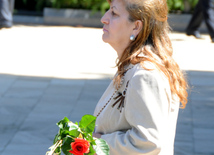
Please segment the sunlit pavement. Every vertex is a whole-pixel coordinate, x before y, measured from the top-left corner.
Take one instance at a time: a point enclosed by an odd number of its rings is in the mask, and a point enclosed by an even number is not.
[[[72,121],[79,121],[84,114],[93,114],[94,107],[110,81],[116,70],[115,67],[116,53],[109,45],[102,42],[102,29],[96,28],[91,28],[58,26],[32,26],[16,25],[9,29],[4,29],[0,30],[0,131],[0,155],[44,155],[58,130],[56,123],[65,116],[69,117]],[[213,139],[214,141],[214,60],[214,45],[207,34],[203,34],[203,39],[198,40],[193,37],[186,36],[184,33],[178,33],[174,32],[169,36],[172,40],[174,51],[174,57],[180,66],[187,74],[187,78],[190,85],[190,91],[189,102],[185,110],[180,109],[175,146],[175,155],[210,155],[214,154]]]

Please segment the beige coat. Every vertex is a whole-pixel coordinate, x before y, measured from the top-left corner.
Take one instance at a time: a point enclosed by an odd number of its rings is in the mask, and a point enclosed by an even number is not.
[[[134,66],[130,64],[129,69],[125,75],[125,79],[123,84],[119,91],[122,92],[125,90],[127,81],[129,82],[125,97],[124,107],[121,112],[117,108],[118,104],[114,107],[111,106],[116,102],[113,98],[111,100],[97,118],[95,132],[103,135],[100,137],[108,142],[110,149],[110,155],[174,155],[174,142],[179,105],[179,101],[175,102],[172,97],[168,81],[157,69],[150,71],[144,69],[138,64]],[[96,107],[94,114],[96,116],[111,97],[115,90],[112,81],[109,86],[101,98]],[[147,66],[151,68],[155,67],[151,65]]]

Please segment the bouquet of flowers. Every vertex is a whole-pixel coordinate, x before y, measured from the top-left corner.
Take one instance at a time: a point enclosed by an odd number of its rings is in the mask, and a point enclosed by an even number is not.
[[[49,149],[51,150],[46,153],[46,155],[61,155],[61,151],[62,152],[66,155],[92,155],[96,154],[103,155],[108,155],[109,153],[109,149],[108,145],[103,139],[99,139],[92,136],[95,127],[96,117],[91,115],[84,115],[79,123],[74,123],[72,122],[66,117],[58,122],[57,124],[59,128],[59,132],[58,133],[55,137],[53,144]]]

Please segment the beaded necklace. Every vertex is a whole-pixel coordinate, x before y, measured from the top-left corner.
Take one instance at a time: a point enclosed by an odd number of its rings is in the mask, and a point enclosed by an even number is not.
[[[124,82],[124,78],[127,71],[133,68],[134,66],[131,67],[125,70],[123,76],[121,77],[121,81],[119,86],[118,87],[114,92],[107,102],[106,103],[99,112],[96,117],[98,117],[100,114],[102,112],[112,99],[121,87]],[[113,108],[115,104],[113,104],[112,106]],[[126,88],[127,90],[127,86],[128,86],[127,84]],[[127,83],[128,85],[128,82]]]

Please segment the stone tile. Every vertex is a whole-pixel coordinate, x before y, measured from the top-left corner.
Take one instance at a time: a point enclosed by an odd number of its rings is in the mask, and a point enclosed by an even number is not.
[[[187,71],[188,77],[194,78],[197,77],[202,77],[200,78],[207,77],[214,77],[214,72],[212,71]]]
[[[99,85],[97,86],[101,85],[101,88],[103,86],[107,87],[105,86],[108,86],[113,78],[114,77],[110,78],[104,79],[106,78],[98,79],[90,79],[86,80],[86,85],[88,84],[95,85]]]
[[[184,124],[178,123],[177,125],[176,134],[176,138],[177,140],[188,141],[192,141],[193,139],[192,134],[193,136],[193,126],[191,122],[187,124],[182,123]]]
[[[200,102],[199,104],[206,102],[209,102],[214,103],[214,96],[210,96],[202,97],[198,95],[193,95],[195,96],[192,95],[190,100],[192,101],[190,102],[197,102],[195,101]]]
[[[192,92],[194,92],[198,93],[205,92],[208,90],[213,91],[214,89],[214,85],[200,85],[202,86],[193,85],[192,89],[193,87]]]
[[[18,98],[2,98],[0,102],[0,108],[1,114],[10,115],[26,114],[30,112],[31,112],[31,111],[34,106],[38,101],[37,99]]]
[[[8,125],[2,126],[2,125],[1,123],[0,132],[0,142],[3,142],[0,144],[6,144],[9,140],[10,142],[10,140],[18,130],[16,129],[18,129],[17,126],[13,126],[15,127],[11,126],[9,127]]]
[[[214,86],[197,86],[199,87],[195,87],[192,89],[190,94],[192,98],[196,98],[201,100],[202,99],[206,99],[204,100],[211,99],[213,98],[213,95],[212,95],[214,92]]]
[[[15,128],[18,129],[25,119],[26,117],[32,110],[37,101],[38,100],[27,99],[7,98],[3,98],[0,103],[0,111],[1,115],[0,120],[0,131],[3,131],[11,128]]]
[[[9,128],[7,129],[2,131],[0,128],[0,145],[1,143],[0,148],[0,153],[4,150],[7,145],[10,144],[10,143],[14,136],[17,131],[17,128]]]
[[[10,88],[4,95],[6,97],[10,97],[27,98],[38,98],[42,96],[43,92],[49,84],[49,81],[47,80],[36,79],[28,78],[26,79],[22,77],[23,78],[18,78],[13,84]]]
[[[84,80],[72,79],[59,79],[53,78],[55,79],[52,79],[50,84],[53,85],[69,86],[77,86],[81,87],[84,86],[86,80],[82,79]]]
[[[65,113],[69,113],[71,110],[72,109],[72,105],[66,104],[68,105],[54,104],[50,105],[38,104],[33,110],[31,113],[39,115],[48,115],[54,113],[61,114]]]
[[[42,131],[34,132],[36,131],[27,131],[29,132],[24,131],[20,130],[22,131],[18,131],[11,142],[11,144],[33,144],[31,145],[38,144],[43,144],[47,142],[48,141],[49,141],[47,137],[46,138],[46,134],[43,134]],[[53,138],[55,136],[54,134]],[[43,128],[42,130],[44,130]]]
[[[97,101],[96,103],[93,99],[89,99],[88,101],[82,100],[78,100],[77,105],[76,104],[75,108],[84,108],[85,106],[86,109],[90,109],[95,110],[93,108],[97,105]]]
[[[206,95],[207,96],[201,95],[195,95],[193,96],[192,94],[191,98],[193,99],[191,99],[193,102],[196,101],[196,100],[201,102],[202,103],[208,101],[212,101],[213,103],[213,97]]]
[[[65,117],[65,115],[61,115],[57,113],[58,114],[47,115],[49,116],[41,115],[36,115],[35,114],[36,118],[31,116],[27,119],[26,120],[20,128],[18,132],[17,131],[16,136],[11,143],[19,143],[19,139],[21,139],[17,137],[23,137],[21,136],[26,135],[22,138],[22,142],[23,144],[27,144],[31,143],[32,145],[41,143],[41,145],[45,144],[52,145],[52,143],[56,134],[58,133],[59,129],[59,127],[55,124]],[[28,143],[29,139],[32,139],[33,141]],[[49,145],[48,147],[45,149],[48,149]]]
[[[191,104],[192,104],[189,100],[185,108],[186,109],[180,109],[182,108],[179,109],[178,120],[179,122],[179,120],[187,117],[191,117],[192,109],[191,110],[192,106]]]
[[[175,141],[176,142],[185,142],[183,143],[188,142],[193,143],[194,139],[193,141],[193,136],[192,132],[188,133],[187,132],[185,133],[176,132]],[[182,129],[185,130],[185,129],[186,128]]]
[[[0,131],[4,131],[11,128],[15,128],[18,129],[23,122],[26,116],[27,115],[20,115],[22,114],[16,115],[18,114],[14,115],[8,114],[10,115],[1,115],[0,120]]]
[[[103,80],[101,79],[97,80],[87,80],[84,88],[85,91],[99,92],[103,93],[107,88],[110,83],[110,80],[106,79],[108,80],[104,79]]]
[[[27,154],[34,155],[44,155],[50,146],[52,144],[45,144],[47,143],[41,144],[32,144],[30,143],[34,140],[32,139],[28,139],[29,143],[22,143],[14,144],[12,143],[5,148],[5,150],[0,154],[3,155],[29,155]]]
[[[67,116],[73,120],[71,121],[76,121],[74,122],[79,121],[80,121],[82,117],[83,116],[87,114],[93,115],[94,110],[93,109],[95,108],[89,108],[86,107],[82,108],[76,108]]]
[[[8,91],[11,85],[12,84],[0,84],[1,85],[0,90],[0,95],[3,96],[6,91],[7,93],[7,89]]]
[[[44,115],[41,116],[36,119],[30,118],[25,121],[19,129],[19,132],[22,132],[31,135],[31,134],[36,136],[40,138],[40,141],[42,141],[46,142],[48,140],[54,141],[53,140],[55,136],[58,132],[59,129],[57,125],[55,124],[57,123],[65,117],[65,115],[61,115],[57,114],[58,115],[51,115],[48,117],[44,117]],[[18,134],[17,132],[16,135]],[[39,142],[39,139],[38,140]]]
[[[208,128],[214,128],[214,120],[213,122],[214,115],[213,110],[214,112],[214,107],[213,103],[209,102],[207,102],[203,101],[205,102],[200,102],[200,103],[195,105],[192,109],[193,109],[193,123],[194,127],[202,127],[210,129]]]
[[[0,145],[1,143],[0,148],[0,153],[4,151],[7,146],[10,145],[11,142],[14,137],[18,131],[20,126],[23,122],[23,120],[26,118],[24,117],[26,116],[18,114],[20,115],[1,115],[0,120]]]
[[[214,84],[213,79],[214,77],[203,77],[205,78],[199,77],[194,77],[196,78],[192,78],[190,81],[190,84],[194,86],[211,86],[212,85],[213,87]]]
[[[178,141],[176,141],[174,145],[175,146],[174,149],[174,155],[195,155],[193,151],[194,150],[193,146],[194,147],[192,142]]]
[[[108,80],[88,80],[85,85],[80,97],[80,99],[82,102],[93,101],[96,103],[98,102],[102,95],[104,93],[108,86],[110,81]]]
[[[79,98],[80,101],[83,102],[87,102],[85,103],[92,101],[96,103],[98,102],[102,95],[102,93],[98,92],[93,92],[86,91],[82,92]]]
[[[201,154],[199,153],[210,154],[214,154],[214,142],[213,144],[214,136],[214,130],[212,127],[211,129],[205,128],[194,128],[194,141],[195,139],[194,144],[194,148],[195,152]]]
[[[85,100],[78,100],[78,101],[75,107],[73,107],[72,111],[69,113],[68,118],[72,119],[70,120],[76,122],[80,121],[83,115],[89,114],[93,115],[94,110],[97,103],[98,102],[93,101],[95,100],[88,99],[87,101]]]
[[[0,82],[1,84],[5,83],[10,84],[14,82],[18,77],[19,76],[14,75],[4,74],[0,74]]]
[[[193,143],[193,130],[192,117],[191,113],[188,113],[188,115],[181,115],[179,114],[177,125],[175,138],[175,142],[186,142]]]
[[[32,98],[37,99],[42,97],[44,89],[43,91],[43,89],[33,88],[20,88],[14,87],[16,88],[12,88],[6,92],[4,96],[7,97],[22,98]]]
[[[18,79],[29,81],[27,80],[34,81],[47,81],[48,82],[52,80],[53,78],[54,77],[50,77],[38,76],[34,76],[24,75],[20,75],[16,77],[18,77]]]
[[[205,155],[204,153],[194,153],[194,155]],[[213,154],[213,153],[206,153],[206,155],[214,155]]]
[[[72,112],[75,111],[79,111],[83,113],[93,113],[94,110],[97,104],[97,101],[91,100],[91,99],[87,101],[83,100],[80,100],[78,101],[76,106],[74,108]]]
[[[71,95],[57,94],[43,94],[43,95],[40,102],[43,102],[44,105],[58,104],[62,105],[66,104],[64,105],[69,104],[75,104],[77,100],[80,95],[80,94],[75,95]]]
[[[2,95],[9,89],[16,79],[18,77],[9,75],[2,75],[1,73],[0,78],[0,87],[1,85],[0,90],[0,95]]]
[[[19,78],[13,83],[12,87],[15,88],[37,88],[44,89],[49,85],[50,81],[51,80],[43,80],[39,78],[25,78],[21,77],[23,78]]]
[[[13,106],[15,105],[26,106],[30,106],[35,104],[40,100],[38,99],[24,98],[14,98],[6,97],[2,97],[0,103],[2,105],[9,105]]]
[[[62,95],[79,96],[77,95],[81,92],[82,88],[83,87],[75,86],[71,86],[55,85],[50,85],[45,91],[44,93],[47,94]]]

